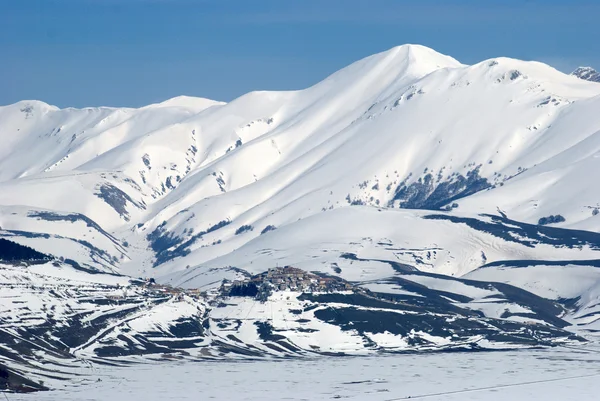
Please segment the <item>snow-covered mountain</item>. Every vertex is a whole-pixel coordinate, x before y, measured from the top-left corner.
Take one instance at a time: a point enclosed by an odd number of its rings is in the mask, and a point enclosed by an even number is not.
[[[37,269],[3,266],[3,283],[10,285],[41,280],[62,290],[40,295],[38,287],[2,299],[1,331],[10,329],[0,346],[9,347],[13,339],[38,336],[36,327],[17,332],[14,325],[50,319],[42,306],[14,315],[11,306],[42,298],[66,328],[92,327],[79,338],[64,340],[59,332],[44,340],[42,353],[96,357],[194,348],[202,356],[338,352],[409,348],[417,344],[540,344],[568,338],[575,314],[594,307],[596,287],[581,283],[594,273],[594,260],[600,259],[600,190],[593,182],[600,169],[600,86],[578,74],[569,76],[541,63],[495,57],[470,66],[420,45],[404,45],[360,60],[305,90],[281,92],[253,92],[227,103],[183,96],[137,109],[117,108],[60,109],[38,101],[23,101],[0,109],[0,236],[58,259]],[[224,279],[235,280],[286,265],[342,278],[369,294],[368,299],[307,297],[298,293],[276,292],[267,304],[253,300],[227,301],[220,307],[180,292],[164,296],[129,283],[130,277],[153,277],[159,283],[214,293]],[[551,277],[572,277],[574,289],[555,296],[532,285],[533,272],[549,270],[553,263],[587,267],[554,269]],[[426,325],[394,331],[386,324],[351,329],[352,320],[395,321],[393,313],[416,313]],[[478,332],[466,322],[474,318],[492,331]],[[525,269],[507,267],[537,260],[546,263]],[[572,299],[589,294],[589,303],[573,305]],[[31,368],[36,353],[24,364],[18,361],[21,372]],[[388,304],[372,306],[371,297],[387,299]],[[434,340],[424,327],[441,327]],[[74,319],[71,311],[75,304],[82,315]],[[56,280],[54,270],[71,272]]]
[[[358,204],[382,208],[453,209],[468,214],[501,214],[518,221],[534,224],[546,221],[560,227],[594,230],[600,228],[598,194],[590,180],[598,167],[600,120],[595,113],[600,101],[600,86],[561,73],[544,64],[499,58],[468,66],[423,46],[405,45],[358,61],[308,89],[290,92],[252,92],[226,104],[207,100],[181,97],[139,109],[92,108],[63,110],[31,100],[0,108],[0,133],[4,144],[0,158],[0,203],[3,211],[0,226],[5,230],[48,234],[62,245],[44,248],[93,266],[159,276],[222,257],[256,239],[265,228],[282,227],[324,212]],[[14,239],[33,244],[48,242],[22,235]],[[102,256],[81,256],[94,253],[81,242],[94,246]],[[455,274],[466,269],[454,265]]]

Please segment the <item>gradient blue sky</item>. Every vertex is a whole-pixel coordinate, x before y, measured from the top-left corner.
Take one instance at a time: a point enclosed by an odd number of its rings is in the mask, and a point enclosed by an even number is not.
[[[331,73],[360,58],[405,43],[423,44],[466,63],[473,63],[492,57],[503,56],[544,61],[566,72],[580,65],[600,66],[600,43],[597,25],[600,14],[600,1],[510,0],[501,1],[401,0],[114,0],[0,0],[0,106],[25,99],[38,99],[62,107],[107,105],[136,107],[183,94],[228,101],[251,90],[299,89],[314,84]]]

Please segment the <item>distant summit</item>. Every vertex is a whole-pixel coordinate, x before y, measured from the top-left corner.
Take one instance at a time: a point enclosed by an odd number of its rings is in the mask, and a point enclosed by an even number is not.
[[[595,82],[600,82],[600,73],[598,72],[594,69],[590,67],[579,67],[570,74],[573,75],[581,79],[590,81]]]

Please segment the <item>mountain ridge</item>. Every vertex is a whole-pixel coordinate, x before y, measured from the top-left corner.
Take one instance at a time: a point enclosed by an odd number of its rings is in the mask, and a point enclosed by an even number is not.
[[[558,172],[587,159],[593,166],[597,120],[589,117],[600,93],[596,86],[573,78],[543,64],[504,58],[491,59],[469,66],[420,45],[402,45],[358,61],[305,90],[282,92],[252,92],[227,103],[182,96],[138,109],[56,109],[33,102],[31,111],[24,102],[13,105],[10,119],[3,119],[5,133],[10,126],[22,138],[26,129],[39,148],[23,139],[21,148],[40,156],[33,163],[17,149],[1,159],[6,194],[0,204],[13,205],[26,198],[29,208],[64,213],[80,213],[142,248],[150,232],[157,238],[178,238],[180,250],[192,251],[212,237],[220,253],[231,251],[258,234],[249,231],[243,235],[226,234],[243,225],[281,226],[333,208],[357,204],[385,207],[438,209],[458,207],[468,213],[495,213],[498,208],[517,220],[533,223],[547,215],[565,215],[563,226],[595,228],[593,193],[576,212],[563,209],[548,195],[549,204],[541,211],[521,206],[524,201],[513,193],[526,177],[531,199],[547,190],[546,175],[539,166],[548,165],[558,183],[581,186],[572,191],[575,196],[589,191],[576,180],[562,181]],[[586,124],[578,135],[565,136],[561,121],[572,127],[572,120],[584,120]],[[236,222],[231,226],[197,236],[220,222]],[[29,197],[30,191],[43,192],[44,196]],[[72,192],[70,200],[59,194]],[[576,149],[585,146],[587,155]],[[20,163],[23,167],[10,173]],[[147,251],[142,258],[148,263]]]

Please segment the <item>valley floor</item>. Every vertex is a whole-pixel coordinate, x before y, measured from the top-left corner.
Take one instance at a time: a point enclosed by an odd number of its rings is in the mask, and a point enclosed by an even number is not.
[[[562,348],[497,352],[384,355],[376,357],[326,357],[306,359],[237,362],[177,361],[142,363],[136,366],[116,367],[93,365],[75,382],[64,383],[57,390],[29,395],[8,394],[11,401],[74,400],[120,400],[143,399],[147,401],[184,400],[324,400],[337,399],[383,401],[411,399],[461,401],[527,400],[532,401],[574,400],[579,401],[596,400],[600,391],[600,346],[588,345],[581,348]]]

